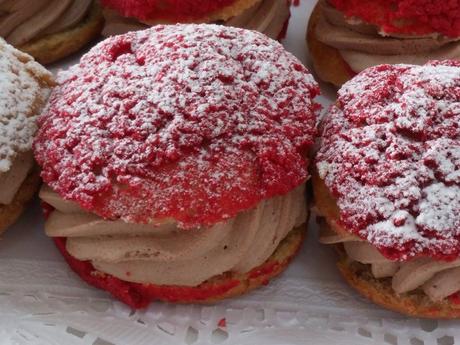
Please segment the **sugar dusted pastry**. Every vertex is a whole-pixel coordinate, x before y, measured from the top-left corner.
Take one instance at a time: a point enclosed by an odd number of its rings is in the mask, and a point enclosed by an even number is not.
[[[99,44],[81,59],[80,63],[59,74],[59,85],[52,94],[49,107],[40,120],[35,152],[46,185],[39,195],[47,204],[46,234],[53,238],[71,267],[88,283],[106,290],[132,307],[140,308],[157,299],[173,302],[210,302],[241,294],[267,282],[283,270],[299,248],[304,234],[307,210],[304,188],[309,177],[307,152],[314,139],[317,104],[312,100],[319,92],[317,84],[304,66],[278,43],[257,32],[214,25],[165,25],[110,38]]]
[[[321,147],[317,155],[313,183],[317,210],[322,216],[320,242],[337,246],[341,255],[337,266],[349,284],[371,300],[387,308],[412,316],[436,318],[459,318],[460,266],[460,212],[460,65],[459,61],[441,61],[420,66],[410,65],[380,65],[366,70],[344,85],[339,92],[336,104],[331,107],[322,126]]]
[[[32,197],[39,185],[38,171],[35,166],[31,149],[33,139],[36,129],[36,119],[44,106],[53,83],[52,75],[36,62],[28,55],[17,50],[0,38],[0,234],[19,217],[23,210],[27,201]]]

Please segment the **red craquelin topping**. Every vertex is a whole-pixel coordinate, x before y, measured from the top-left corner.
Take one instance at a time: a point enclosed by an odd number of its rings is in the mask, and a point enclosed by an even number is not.
[[[336,104],[330,110],[322,129],[322,146],[317,156],[316,166],[321,177],[337,201],[340,212],[340,221],[346,229],[371,243],[390,259],[404,260],[421,255],[447,260],[460,257],[460,62],[446,61],[429,63],[423,66],[399,65],[384,65],[367,69],[342,87]]]
[[[170,20],[174,22],[181,21],[189,21],[195,19],[199,19],[233,4],[237,0],[128,0],[102,0],[103,5],[116,10],[126,17],[134,17],[145,21],[163,19]]]
[[[64,198],[76,201],[84,208],[106,218],[121,218],[129,222],[150,222],[154,218],[174,217],[183,228],[208,225],[233,217],[239,212],[253,207],[263,199],[286,193],[305,181],[308,175],[304,153],[312,143],[315,133],[315,111],[318,107],[311,99],[319,93],[318,86],[307,69],[278,43],[257,32],[212,25],[155,26],[148,30],[109,38],[99,44],[83,57],[79,64],[58,75],[59,86],[54,90],[48,107],[39,120],[39,131],[35,143],[35,153],[45,181]]]
[[[329,0],[330,3],[350,17],[357,17],[369,23],[377,25],[386,33],[394,33],[414,35],[423,35],[435,33],[440,33],[449,37],[460,37],[460,0],[450,0],[446,1],[436,0]]]

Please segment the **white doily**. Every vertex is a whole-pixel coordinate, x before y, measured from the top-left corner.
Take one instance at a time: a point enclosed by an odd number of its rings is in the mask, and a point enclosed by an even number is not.
[[[382,309],[368,302],[359,296],[341,280],[335,265],[335,253],[328,247],[319,245],[315,237],[315,226],[311,226],[304,248],[287,271],[278,279],[246,296],[212,306],[152,304],[147,310],[134,312],[103,292],[87,286],[69,269],[53,244],[43,233],[40,208],[37,200],[16,225],[7,232],[0,244],[0,345],[118,345],[223,344],[254,345],[262,344],[285,345],[307,344],[324,345],[336,344],[353,345],[376,344],[403,345],[445,345],[460,344],[460,329],[457,321],[435,321],[410,319]],[[304,1],[293,12],[288,37],[284,43],[287,48],[308,64],[304,37],[307,17],[316,1]],[[323,91],[322,103],[326,105],[333,99],[334,91],[326,87]],[[75,62],[74,57],[66,63]]]
[[[0,295],[0,344],[68,344],[83,345],[134,344],[138,345],[161,344],[312,344],[318,345],[336,343],[353,345],[368,344],[406,344],[410,345],[433,344],[454,344],[459,332],[456,321],[429,321],[404,318],[381,310],[361,300],[349,289],[339,282],[330,282],[286,277],[255,293],[244,298],[213,306],[178,306],[155,303],[148,310],[134,312],[124,305],[109,298],[103,294],[79,285],[78,278],[68,274],[65,266],[51,262],[36,262],[24,260],[13,260],[8,262],[9,268],[0,270],[0,278],[23,277],[8,288],[2,288]],[[0,266],[5,267],[6,261],[2,259]],[[44,284],[29,284],[33,280]],[[25,272],[32,272],[24,279]],[[272,296],[274,301],[266,300]],[[50,287],[50,281],[56,284]]]

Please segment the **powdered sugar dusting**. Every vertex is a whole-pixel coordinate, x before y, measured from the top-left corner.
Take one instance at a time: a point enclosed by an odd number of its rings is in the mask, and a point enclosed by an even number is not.
[[[31,149],[33,137],[36,130],[36,116],[41,109],[49,93],[51,74],[38,64],[33,61],[31,57],[15,49],[0,38],[0,158],[0,173],[6,172],[10,169],[12,162],[18,153],[27,151]]]
[[[173,26],[157,26],[149,30],[113,37],[99,44],[83,57],[79,64],[58,75],[59,83],[50,100],[50,105],[39,121],[40,130],[35,144],[36,158],[43,168],[42,178],[64,197],[79,202],[81,206],[107,218],[121,218],[127,221],[148,222],[153,218],[174,217],[184,228],[214,223],[255,205],[262,199],[288,192],[307,179],[307,163],[303,153],[312,144],[315,133],[315,113],[317,106],[311,99],[319,93],[318,86],[306,69],[278,43],[256,32],[213,25],[177,25]]]
[[[412,257],[423,255],[444,259],[451,259],[460,256],[460,63],[452,61],[431,62],[425,66],[391,65],[378,66],[368,69],[343,86],[339,93],[338,101],[330,110],[322,129],[322,146],[317,156],[316,164],[320,175],[336,199],[341,212],[341,221],[347,229],[372,243],[391,259],[406,260]]]

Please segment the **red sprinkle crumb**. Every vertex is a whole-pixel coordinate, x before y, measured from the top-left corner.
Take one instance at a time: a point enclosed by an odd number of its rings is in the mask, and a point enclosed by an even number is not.
[[[317,155],[316,164],[320,176],[336,199],[340,212],[340,221],[346,229],[374,245],[389,259],[404,261],[417,256],[428,256],[435,259],[450,260],[460,257],[460,62],[456,61],[430,62],[423,66],[401,65],[381,65],[366,70],[344,85],[338,94],[338,100],[330,109],[322,126],[322,145]]]
[[[227,319],[224,318],[220,319],[218,323],[218,327],[222,328],[226,328],[226,320]]]
[[[58,75],[58,85],[51,95],[48,108],[38,120],[39,128],[34,145],[36,159],[41,166],[43,180],[64,198],[78,203],[85,209],[107,219],[122,219],[129,222],[147,223],[156,218],[174,218],[184,228],[210,225],[232,217],[243,210],[251,208],[264,199],[284,194],[304,182],[308,178],[306,151],[314,141],[317,104],[312,100],[319,92],[318,85],[306,68],[277,42],[253,31],[214,25],[162,25],[146,30],[109,38],[96,46],[76,65]]]

